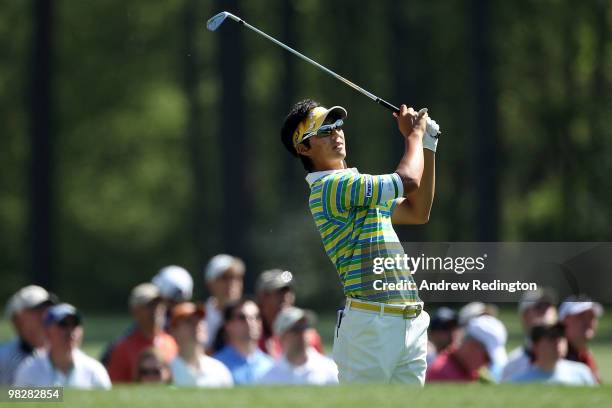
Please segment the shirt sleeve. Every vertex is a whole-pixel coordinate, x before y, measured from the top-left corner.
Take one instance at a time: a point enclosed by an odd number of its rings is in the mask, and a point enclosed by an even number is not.
[[[32,380],[32,370],[31,368],[33,364],[33,358],[26,358],[17,368],[15,374],[14,380],[12,385],[17,386],[33,386],[36,384]]]
[[[94,387],[107,390],[112,388],[112,384],[109,376],[105,367],[101,364],[96,361],[93,367],[94,383]]]
[[[382,175],[374,175],[345,172],[339,176],[333,177],[327,177],[323,180],[322,193],[322,200],[326,208],[333,213],[348,211],[351,207],[368,207],[392,200],[403,196],[403,186],[401,179],[397,173]]]
[[[110,354],[110,357],[106,369],[112,383],[116,383],[121,382],[121,383],[130,382],[134,380],[132,377],[132,369],[130,365],[130,358],[124,352],[122,343],[114,347]]]

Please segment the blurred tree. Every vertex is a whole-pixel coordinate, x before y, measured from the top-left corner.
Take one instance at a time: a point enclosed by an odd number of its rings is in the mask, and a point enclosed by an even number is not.
[[[280,173],[283,199],[283,207],[289,210],[299,205],[299,192],[303,189],[295,182],[302,173],[299,162],[287,152],[286,153],[284,147],[282,152],[282,169]],[[281,88],[281,96],[279,99],[279,117],[283,118],[288,113],[290,108],[297,102],[296,97],[296,83],[298,80],[295,67],[297,59],[294,55],[288,52],[282,52],[282,78],[280,79],[279,88]],[[299,44],[297,43],[294,1],[290,0],[281,1],[281,11],[280,15],[281,27],[281,36],[280,41],[295,49],[300,49]],[[273,141],[280,145],[280,132],[281,122],[278,126],[279,131]]]
[[[185,133],[187,141],[187,147],[191,165],[193,200],[191,208],[191,215],[189,222],[196,260],[198,266],[204,265],[207,255],[206,242],[208,214],[206,212],[207,186],[205,174],[205,158],[202,143],[203,128],[202,117],[202,106],[199,95],[200,75],[201,66],[200,61],[200,50],[196,42],[197,35],[200,31],[199,17],[202,13],[199,6],[200,0],[186,0],[183,13],[183,86],[187,101],[187,120]]]
[[[54,35],[54,17],[55,9],[53,0],[32,1],[32,8],[34,24],[32,40],[31,79],[29,93],[30,123],[30,145],[31,151],[29,167],[30,182],[29,211],[29,268],[31,280],[35,283],[51,288],[55,286],[53,272],[56,234],[54,228],[55,188],[54,119],[52,106],[54,101],[53,90],[53,63],[55,46]]]
[[[490,46],[491,32],[489,28],[492,16],[490,11],[491,3],[486,0],[472,0],[471,5],[471,25],[472,29],[471,46],[473,62],[473,82],[475,99],[474,116],[475,147],[473,151],[475,156],[475,170],[473,174],[475,179],[477,204],[474,208],[473,220],[477,223],[477,233],[476,237],[478,241],[497,241],[499,237],[498,233],[499,215],[498,169],[500,156],[498,152],[498,140],[496,95],[494,81],[493,53]]]
[[[257,187],[249,173],[252,160],[247,144],[247,132],[251,130],[246,123],[246,111],[249,107],[245,104],[245,57],[243,37],[243,28],[230,22],[219,30],[217,46],[217,68],[222,91],[219,103],[219,114],[220,124],[218,136],[221,144],[221,173],[223,180],[221,191],[222,208],[220,236],[224,249],[244,258],[246,262],[250,261],[249,249],[246,241],[247,233],[252,222],[251,216],[253,204],[252,198]],[[238,0],[218,0],[216,9],[229,11],[241,16]],[[245,278],[247,287],[252,287],[254,279],[250,273]]]

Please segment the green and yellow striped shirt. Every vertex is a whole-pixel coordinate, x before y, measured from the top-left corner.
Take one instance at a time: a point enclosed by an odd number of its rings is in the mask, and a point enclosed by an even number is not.
[[[361,174],[355,169],[313,172],[306,177],[311,189],[309,205],[313,218],[322,238],[325,249],[339,275],[346,296],[374,302],[401,304],[420,302],[414,281],[409,271],[397,269],[387,269],[379,274],[374,273],[373,262],[375,258],[403,256],[404,252],[391,223],[391,215],[397,203],[397,199],[403,195],[403,187],[400,177],[395,173],[387,175],[375,175]],[[412,283],[413,287],[396,290],[380,290],[382,282],[387,283]]]

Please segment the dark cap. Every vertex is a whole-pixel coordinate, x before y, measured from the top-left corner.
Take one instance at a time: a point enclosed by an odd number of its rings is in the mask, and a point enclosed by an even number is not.
[[[435,313],[432,317],[429,327],[430,330],[449,330],[454,328],[458,326],[458,318],[457,313],[453,310],[447,307],[440,307]]]
[[[76,321],[77,325],[81,325],[82,321],[82,317],[78,310],[74,306],[67,303],[60,303],[52,306],[47,310],[43,320],[44,326],[47,327],[59,322],[68,317],[74,317]]]
[[[562,323],[558,323],[553,325],[542,325],[536,326],[531,329],[530,336],[532,343],[535,343],[543,338],[554,339],[560,338],[565,336],[565,332],[564,327]]]

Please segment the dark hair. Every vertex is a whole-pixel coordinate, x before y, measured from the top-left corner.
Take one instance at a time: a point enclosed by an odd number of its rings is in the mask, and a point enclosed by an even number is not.
[[[537,342],[543,338],[554,339],[564,337],[564,333],[565,329],[563,323],[557,323],[553,325],[542,325],[533,327],[530,332],[530,338],[533,344]]]
[[[306,171],[313,171],[313,166],[312,161],[306,156],[298,154],[293,144],[293,135],[298,126],[307,116],[311,110],[319,106],[319,103],[311,99],[305,99],[295,104],[291,109],[284,121],[281,131],[281,140],[287,150],[295,157],[299,157]],[[307,139],[303,144],[308,147],[310,147],[310,143]]]
[[[224,348],[228,341],[227,335],[227,331],[225,326],[229,321],[233,319],[235,311],[240,309],[245,303],[252,302],[257,305],[254,299],[249,296],[247,296],[240,299],[233,301],[229,302],[224,308],[222,312],[223,318],[223,325],[219,329],[217,333],[215,338],[212,343],[212,351],[217,352]]]

